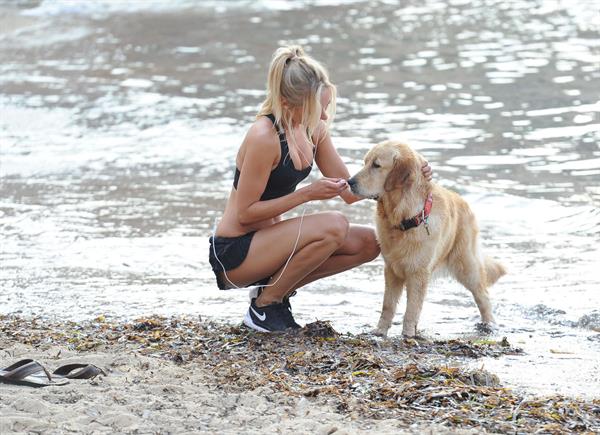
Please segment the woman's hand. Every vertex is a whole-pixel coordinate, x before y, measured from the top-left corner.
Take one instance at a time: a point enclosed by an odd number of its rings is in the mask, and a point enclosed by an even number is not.
[[[316,181],[305,187],[308,200],[322,200],[334,198],[346,190],[348,186],[346,180],[339,178],[329,178],[325,177]]]
[[[425,162],[421,169],[422,171],[423,176],[428,180],[426,181],[431,181],[433,177],[433,172],[427,161],[425,161]]]

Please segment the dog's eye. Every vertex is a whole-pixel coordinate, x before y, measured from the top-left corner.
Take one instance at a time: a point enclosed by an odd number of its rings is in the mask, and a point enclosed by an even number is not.
[[[377,169],[381,167],[380,165],[375,162],[373,162],[372,165],[373,168]]]

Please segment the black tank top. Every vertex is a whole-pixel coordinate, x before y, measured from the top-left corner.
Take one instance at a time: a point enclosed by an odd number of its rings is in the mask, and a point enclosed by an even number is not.
[[[275,122],[275,116],[270,114],[266,115],[277,129],[281,150],[281,156],[278,164],[271,172],[264,191],[259,200],[269,200],[287,195],[295,191],[297,185],[308,176],[312,168],[312,164],[306,168],[299,170],[295,169],[292,159],[289,155],[289,151],[285,133]],[[236,167],[233,184],[236,189],[240,175],[240,170]]]

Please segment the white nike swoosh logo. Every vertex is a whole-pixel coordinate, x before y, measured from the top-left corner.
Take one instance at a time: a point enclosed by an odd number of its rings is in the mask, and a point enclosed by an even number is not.
[[[255,309],[254,311],[253,307],[250,307],[250,308],[255,315],[257,316],[260,321],[265,321],[266,317],[266,313],[263,313],[261,316]]]

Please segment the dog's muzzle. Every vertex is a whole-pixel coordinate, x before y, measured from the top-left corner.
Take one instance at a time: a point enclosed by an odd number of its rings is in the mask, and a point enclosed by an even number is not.
[[[353,194],[354,194],[361,197],[375,200],[379,200],[377,195],[373,196],[366,196],[360,192],[359,191],[358,185],[356,179],[353,177],[346,181],[347,182]]]

